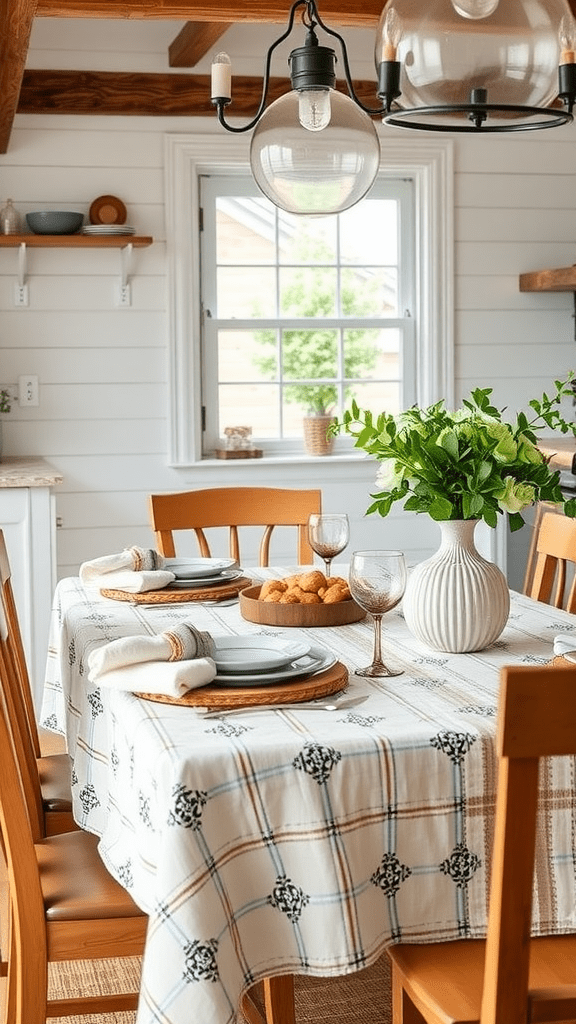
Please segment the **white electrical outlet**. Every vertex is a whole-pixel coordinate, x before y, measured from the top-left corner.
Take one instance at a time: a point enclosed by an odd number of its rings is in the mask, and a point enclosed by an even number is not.
[[[38,377],[34,375],[20,375],[18,381],[19,407],[30,406],[39,406],[39,388]]]
[[[22,284],[16,283],[14,286],[14,305],[18,307],[28,307],[29,303],[29,292],[27,283]]]

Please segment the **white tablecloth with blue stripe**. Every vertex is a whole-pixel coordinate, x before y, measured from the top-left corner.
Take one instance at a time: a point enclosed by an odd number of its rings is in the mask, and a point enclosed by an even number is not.
[[[485,930],[496,777],[494,742],[499,668],[510,663],[541,665],[551,660],[555,634],[576,632],[576,617],[513,593],[509,621],[499,640],[483,652],[461,655],[432,652],[409,635],[399,608],[383,617],[383,656],[404,668],[404,675],[379,681],[353,676],[354,668],[370,662],[373,640],[372,621],[305,633],[334,652],[350,671],[349,692],[368,692],[368,701],[347,711],[267,711],[206,720],[196,709],[157,703],[88,683],[86,658],[92,649],[124,635],[158,633],[185,619],[215,635],[236,633],[299,634],[244,621],[238,608],[191,604],[144,606],[108,600],[69,577],[56,588],[42,718],[43,724],[65,733],[73,763],[74,813],[79,825],[101,836],[100,852],[109,870],[150,916],[137,1024],[228,1024],[234,1020],[243,989],[265,976],[290,973],[332,975],[349,973],[372,963],[390,943],[400,940],[419,942],[481,936]],[[534,930],[542,933],[576,931],[574,764],[568,758],[543,771],[544,801],[537,858]],[[258,570],[260,575],[280,575],[281,570]]]

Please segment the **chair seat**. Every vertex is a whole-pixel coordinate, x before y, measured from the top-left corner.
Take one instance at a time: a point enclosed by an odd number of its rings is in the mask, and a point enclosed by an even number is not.
[[[98,853],[98,837],[82,830],[49,837],[35,844],[47,922],[92,920],[140,916],[146,920],[146,915],[138,908],[127,891],[117,883],[107,870]]]
[[[403,979],[411,998],[415,1005],[422,999],[429,1012],[430,1006],[434,1005],[434,1017],[441,1024],[474,1024],[479,1021],[484,973],[485,943],[479,940],[460,941],[425,945],[399,945],[388,948],[388,955]],[[553,988],[572,985],[576,960],[576,935],[536,937],[531,943],[530,978],[529,983],[533,1008],[539,1003],[541,1013],[534,1009],[532,1020],[548,1019],[542,1010],[548,995]],[[564,1019],[575,1019],[568,1011]]]
[[[43,806],[46,811],[70,811],[72,807],[71,792],[71,760],[67,753],[45,755],[37,759],[37,763],[41,789]]]

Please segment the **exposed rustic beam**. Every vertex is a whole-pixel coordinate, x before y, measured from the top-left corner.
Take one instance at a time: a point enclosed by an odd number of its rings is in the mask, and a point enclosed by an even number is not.
[[[162,19],[201,22],[237,22],[286,23],[292,0],[231,0],[38,0],[38,16],[76,18]],[[327,23],[361,27],[376,27],[385,0],[319,0],[319,8],[322,17]]]
[[[217,116],[210,100],[210,76],[203,75],[69,71],[27,70],[24,74],[18,109],[19,114],[82,114],[176,116]],[[228,116],[252,117],[258,108],[262,90],[262,80],[255,77],[233,76],[233,102],[227,109]],[[377,107],[376,82],[360,81],[354,84],[358,95],[368,106]],[[289,79],[285,78],[271,78],[268,95],[270,102],[289,90]]]
[[[17,106],[26,60],[31,28],[37,5],[37,0],[1,0],[0,9],[0,153],[7,153],[13,121]]]
[[[194,67],[212,48],[222,35],[226,32],[230,25],[224,22],[210,23],[201,23],[187,22],[180,32],[169,46],[169,67]]]

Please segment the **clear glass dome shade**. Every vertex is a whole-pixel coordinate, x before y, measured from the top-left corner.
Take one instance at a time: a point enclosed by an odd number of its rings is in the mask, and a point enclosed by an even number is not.
[[[292,91],[271,104],[262,117],[253,133],[250,152],[252,173],[260,189],[276,206],[294,214],[331,214],[340,212],[353,206],[365,196],[375,181],[380,161],[380,146],[377,131],[371,119],[346,95],[330,90],[331,117],[328,126],[320,131],[310,131],[302,127],[299,120],[299,93]]]
[[[389,0],[382,13],[378,32],[375,57],[377,69],[383,60],[390,59],[391,45],[401,66],[399,105],[401,109],[470,104],[473,90],[485,89],[487,104],[521,107],[551,107],[558,95],[558,67],[560,60],[560,27],[563,17],[573,18],[566,0],[426,0]],[[468,115],[461,113],[449,115],[426,113],[426,120],[440,119],[446,124],[448,116],[456,123]],[[494,111],[489,118],[516,120],[522,116],[521,112]],[[389,39],[392,26],[396,39]]]

